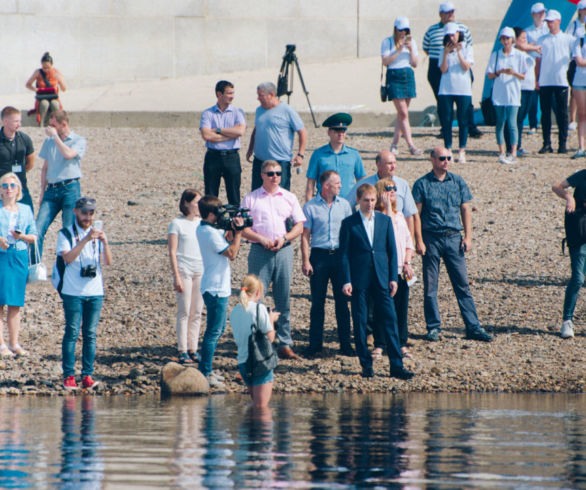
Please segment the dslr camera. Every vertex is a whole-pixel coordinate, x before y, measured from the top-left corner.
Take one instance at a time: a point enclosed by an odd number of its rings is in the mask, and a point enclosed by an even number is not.
[[[81,267],[80,273],[81,277],[90,278],[95,278],[97,274],[97,267],[94,265],[87,265],[89,266]]]
[[[249,213],[251,211],[246,208],[241,208],[236,205],[223,205],[218,208],[217,215],[216,228],[227,231],[236,230],[242,230],[253,225],[253,220]],[[233,226],[233,221],[235,217],[240,217],[244,220],[242,226]]]

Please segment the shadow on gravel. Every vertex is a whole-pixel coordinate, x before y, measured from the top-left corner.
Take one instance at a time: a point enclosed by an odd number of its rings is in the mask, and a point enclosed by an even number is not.
[[[124,241],[109,241],[110,245],[114,246],[119,245],[167,245],[167,240],[165,239],[159,239],[155,240],[146,240]]]
[[[484,278],[475,278],[473,282],[480,283],[497,283],[508,284],[525,287],[546,286],[566,286],[567,280],[556,279],[550,276],[544,277],[508,277],[500,279]]]

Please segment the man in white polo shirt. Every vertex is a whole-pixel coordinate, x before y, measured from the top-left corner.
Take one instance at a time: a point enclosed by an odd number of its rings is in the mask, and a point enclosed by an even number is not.
[[[553,153],[551,142],[551,111],[553,106],[559,131],[558,153],[563,154],[567,153],[566,145],[568,129],[568,87],[567,72],[574,43],[574,38],[560,30],[561,14],[556,10],[551,9],[547,13],[545,19],[549,29],[549,33],[539,39],[538,44],[542,50],[541,55],[537,58],[536,71],[540,93],[542,121],[543,145],[539,152],[540,154]]]

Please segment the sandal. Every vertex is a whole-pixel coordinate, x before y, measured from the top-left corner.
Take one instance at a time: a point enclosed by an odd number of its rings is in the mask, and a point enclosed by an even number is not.
[[[411,155],[415,156],[419,156],[423,154],[423,152],[422,150],[415,147],[416,146],[411,146],[409,149]]]
[[[193,364],[194,362],[190,357],[187,352],[180,352],[178,360],[179,364]]]
[[[372,352],[372,359],[375,360],[380,360],[382,357],[382,348],[375,348]]]
[[[390,152],[394,154],[396,157],[399,154],[398,147],[397,145],[393,144],[391,144],[390,148]]]
[[[0,357],[5,358],[14,357],[14,353],[10,350],[6,344],[2,344],[1,346],[0,344]]]
[[[199,363],[200,361],[200,357],[198,353],[193,351],[188,351],[187,353],[191,360],[195,363]]]
[[[403,358],[413,359],[413,355],[410,352],[406,347],[402,347],[401,349],[401,353]]]
[[[17,344],[11,347],[10,349],[14,355],[19,356],[27,356],[29,355],[28,351],[24,350],[17,342]]]

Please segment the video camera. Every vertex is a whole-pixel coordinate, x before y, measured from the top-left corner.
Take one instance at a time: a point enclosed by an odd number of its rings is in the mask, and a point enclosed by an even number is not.
[[[216,228],[228,231],[235,230],[241,230],[245,228],[253,226],[253,218],[249,215],[250,210],[246,208],[241,208],[238,206],[229,204],[227,205],[223,205],[218,208],[216,225]],[[235,217],[240,217],[244,220],[242,226],[233,226],[233,221]]]

